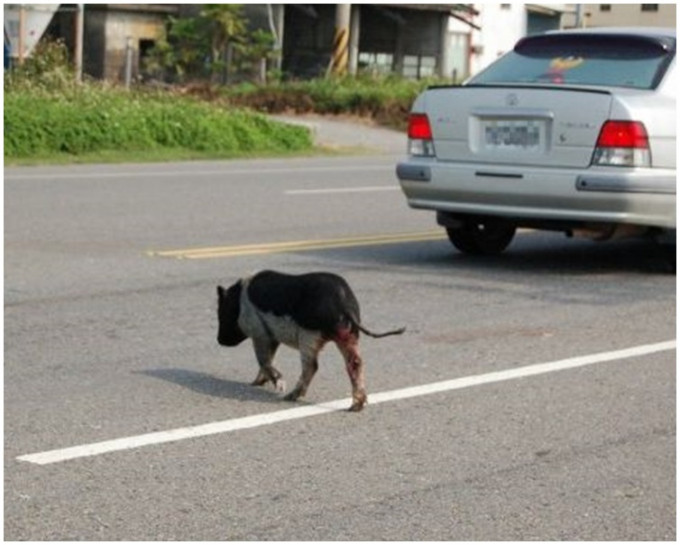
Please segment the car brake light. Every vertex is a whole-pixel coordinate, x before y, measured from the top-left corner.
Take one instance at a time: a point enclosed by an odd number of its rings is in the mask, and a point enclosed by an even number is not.
[[[594,165],[611,166],[646,167],[651,166],[651,157],[647,132],[644,125],[640,122],[632,121],[607,121],[603,125],[598,138],[592,162]]]
[[[427,115],[420,113],[412,113],[409,117],[408,131],[409,145],[409,154],[416,156],[429,156],[431,157],[435,155],[431,128]]]
[[[432,140],[432,135],[429,120],[426,114],[421,114],[415,113],[410,115],[409,119],[408,134],[409,138],[414,139],[425,139]]]

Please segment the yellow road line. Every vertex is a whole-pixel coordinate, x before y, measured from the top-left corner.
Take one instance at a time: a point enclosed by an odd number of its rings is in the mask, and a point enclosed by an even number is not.
[[[389,234],[318,240],[308,240],[255,244],[217,247],[195,248],[147,252],[148,256],[182,259],[204,259],[242,256],[305,251],[364,246],[435,240],[442,240],[446,238],[445,232],[441,230],[431,231]]]

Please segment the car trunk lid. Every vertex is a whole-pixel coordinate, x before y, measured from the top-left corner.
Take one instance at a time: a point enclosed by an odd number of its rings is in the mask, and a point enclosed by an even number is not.
[[[461,161],[495,165],[573,167],[585,167],[590,164],[601,127],[609,117],[612,104],[612,95],[605,90],[546,86],[528,86],[470,85],[472,86],[431,88],[423,96],[423,107],[429,118],[437,159],[445,161]]]

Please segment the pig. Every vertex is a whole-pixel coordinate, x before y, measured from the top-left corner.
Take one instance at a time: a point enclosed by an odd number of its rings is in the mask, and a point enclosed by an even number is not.
[[[306,394],[310,383],[318,369],[318,354],[329,341],[334,342],[342,354],[352,387],[352,403],[349,411],[361,411],[368,400],[364,380],[364,365],[358,349],[360,332],[375,338],[403,334],[405,327],[381,333],[374,333],[361,325],[359,304],[349,285],[341,276],[326,272],[316,272],[298,275],[291,275],[265,269],[249,277],[242,278],[228,288],[218,286],[218,344],[225,346],[236,346],[250,337],[260,369],[252,385],[262,386],[270,381],[277,391],[285,391],[285,384],[281,374],[272,364],[277,349],[282,343],[300,351],[302,373],[295,387],[285,396],[285,400],[294,401]]]

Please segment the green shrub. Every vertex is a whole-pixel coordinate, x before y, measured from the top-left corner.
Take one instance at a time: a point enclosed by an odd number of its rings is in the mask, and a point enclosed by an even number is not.
[[[247,83],[226,87],[217,87],[207,84],[185,87],[178,92],[140,89],[129,91],[94,82],[76,84],[62,43],[46,43],[40,55],[36,55],[22,66],[5,74],[4,126],[5,159],[27,158],[59,154],[70,156],[107,151],[140,152],[165,149],[204,152],[218,156],[236,156],[309,150],[312,146],[311,134],[306,128],[276,123],[253,111],[268,113],[291,111],[299,113],[346,114],[369,117],[384,125],[404,129],[413,100],[431,81],[417,81],[394,77],[376,77],[368,76],[277,82],[264,86]]]
[[[75,155],[106,150],[134,150],[139,151],[163,148],[180,148],[232,156],[283,151],[302,151],[312,147],[311,136],[306,128],[279,124],[269,120],[258,114],[216,104],[199,101],[192,98],[154,92],[130,92],[91,85],[85,85],[50,93],[42,87],[25,85],[19,90],[8,86],[5,93],[4,116],[4,134],[5,158],[23,158],[43,154],[63,153]]]

